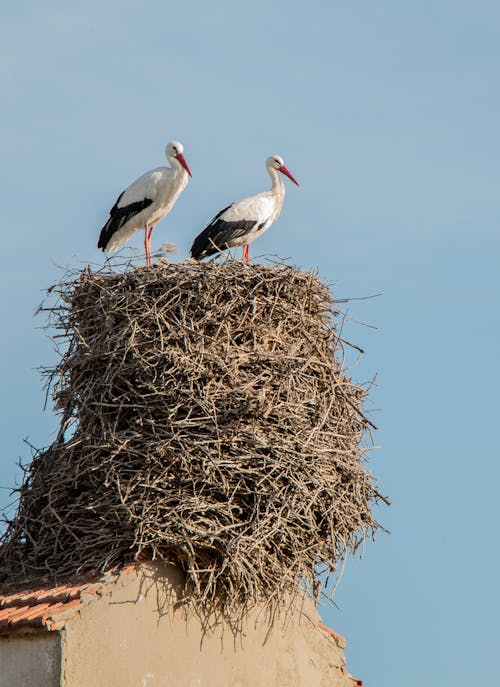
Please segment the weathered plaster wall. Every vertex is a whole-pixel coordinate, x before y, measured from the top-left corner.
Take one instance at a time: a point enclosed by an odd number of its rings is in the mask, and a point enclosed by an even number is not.
[[[61,654],[60,647],[60,636],[58,632],[48,633],[20,634],[12,636],[0,637],[0,687],[60,687]]]
[[[276,623],[265,642],[266,628],[265,621],[254,614],[246,626],[242,637],[236,642],[228,628],[202,640],[201,624],[193,617],[187,624],[182,610],[173,611],[171,600],[165,597],[165,584],[173,591],[179,582],[179,574],[176,570],[153,565],[123,573],[116,583],[105,586],[101,599],[85,604],[77,616],[68,621],[63,632],[63,684],[69,687],[346,687],[353,687],[344,669],[344,655],[333,639],[317,629],[318,616],[311,603],[306,602],[300,618],[286,624]],[[168,612],[161,616],[159,606]]]

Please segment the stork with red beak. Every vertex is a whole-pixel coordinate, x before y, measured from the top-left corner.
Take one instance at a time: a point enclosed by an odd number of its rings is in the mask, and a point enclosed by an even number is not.
[[[266,167],[272,182],[270,190],[254,196],[237,201],[219,212],[202,232],[194,239],[191,249],[191,255],[196,261],[213,255],[233,246],[243,246],[243,261],[247,262],[249,258],[249,245],[267,230],[279,216],[283,205],[285,193],[285,187],[280,177],[280,173],[285,175],[294,183],[299,186],[297,181],[286,167],[282,158],[277,154],[266,159]]]
[[[171,167],[159,167],[144,174],[136,180],[120,194],[110,211],[108,220],[101,230],[97,246],[104,251],[116,251],[137,231],[144,229],[145,233],[144,244],[147,264],[151,266],[151,238],[156,224],[170,212],[178,197],[185,187],[191,174],[189,167],[184,157],[182,144],[176,140],[167,144],[165,151],[166,156],[170,163]]]

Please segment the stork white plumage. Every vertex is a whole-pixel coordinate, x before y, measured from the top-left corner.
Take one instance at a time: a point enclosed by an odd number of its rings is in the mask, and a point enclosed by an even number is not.
[[[283,205],[285,193],[285,187],[279,175],[280,172],[290,178],[292,182],[299,186],[297,181],[286,167],[282,158],[277,154],[266,159],[266,167],[272,182],[272,186],[270,190],[251,197],[236,201],[218,213],[201,233],[194,239],[191,249],[191,256],[198,260],[211,256],[233,246],[243,246],[243,252],[242,261],[249,261],[249,245],[267,230],[279,216]]]
[[[182,144],[176,140],[168,143],[165,149],[165,154],[171,165],[170,167],[159,167],[145,173],[124,190],[117,199],[110,211],[108,220],[101,230],[97,246],[104,251],[116,251],[137,231],[144,229],[145,233],[144,243],[147,264],[151,266],[151,238],[156,224],[170,212],[178,197],[185,187],[191,174],[189,167],[184,157]]]

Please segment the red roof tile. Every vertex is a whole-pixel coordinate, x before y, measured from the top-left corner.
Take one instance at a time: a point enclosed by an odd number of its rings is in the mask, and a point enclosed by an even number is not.
[[[70,612],[76,612],[81,605],[83,594],[96,594],[103,582],[86,583],[78,585],[62,585],[58,587],[26,590],[6,595],[0,595],[0,633],[5,633],[23,627],[43,627],[47,629],[55,629],[55,620],[57,616]]]
[[[318,624],[318,628],[327,633],[331,637],[333,638],[336,643],[341,649],[345,649],[347,645],[347,641],[344,637],[327,626],[323,622],[319,621]],[[348,674],[348,676],[352,682],[353,686],[358,687],[363,687],[363,680],[355,678],[352,675]]]
[[[332,637],[340,648],[345,649],[347,645],[347,641],[344,637],[333,630],[320,621],[317,626]]]
[[[131,572],[142,564],[139,562],[135,562],[123,567],[111,570],[99,580],[89,581],[89,578],[78,583],[76,578],[71,578],[68,584],[47,588],[24,589],[5,594],[0,594],[0,635],[19,628],[32,627],[41,627],[48,630],[58,629],[65,618],[72,615],[78,611],[83,602],[82,596],[87,594],[96,595],[104,584],[116,578],[116,575],[122,572]]]

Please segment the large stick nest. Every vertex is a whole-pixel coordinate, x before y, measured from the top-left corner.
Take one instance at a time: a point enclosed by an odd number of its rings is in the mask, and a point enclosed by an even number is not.
[[[187,599],[210,604],[227,615],[239,612],[255,600],[276,599],[300,586],[315,590],[318,568],[332,572],[343,557],[377,529],[370,505],[379,497],[374,480],[365,467],[365,434],[370,424],[361,411],[365,390],[353,383],[346,371],[339,313],[328,288],[313,275],[285,266],[247,266],[232,261],[226,263],[161,265],[115,273],[84,270],[51,288],[56,304],[47,307],[61,352],[60,362],[47,372],[62,425],[55,444],[34,456],[20,489],[18,509],[1,541],[2,568],[9,579],[50,577],[54,581],[71,574],[103,570],[139,558],[161,559],[179,565],[185,571]]]

